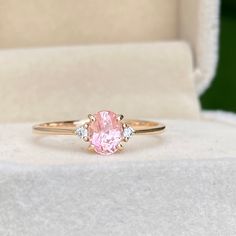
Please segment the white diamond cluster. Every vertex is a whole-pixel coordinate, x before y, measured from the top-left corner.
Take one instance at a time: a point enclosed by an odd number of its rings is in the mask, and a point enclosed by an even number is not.
[[[88,138],[88,129],[82,126],[77,128],[75,134],[76,132],[76,135],[80,137],[82,139]]]
[[[131,127],[125,127],[123,131],[123,137],[129,139],[134,133],[134,129]]]

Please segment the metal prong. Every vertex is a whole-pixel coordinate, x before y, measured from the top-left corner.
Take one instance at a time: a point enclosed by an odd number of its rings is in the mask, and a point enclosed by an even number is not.
[[[93,145],[89,145],[88,148],[89,151],[94,151],[94,146]]]
[[[124,123],[122,124],[123,128],[129,127],[128,126],[128,125]]]
[[[118,149],[120,151],[124,149],[124,147],[120,142],[120,145],[119,143],[117,147]]]
[[[128,137],[124,137],[123,140],[124,142],[128,142],[129,140],[129,138]]]
[[[88,117],[91,122],[94,122],[96,120],[94,116],[91,114],[89,114]]]
[[[83,139],[86,143],[87,142],[89,141],[89,137],[83,137]]]
[[[89,125],[88,123],[85,123],[83,127],[86,129],[90,126]]]
[[[117,116],[117,120],[119,121],[123,120],[124,116],[121,114]]]

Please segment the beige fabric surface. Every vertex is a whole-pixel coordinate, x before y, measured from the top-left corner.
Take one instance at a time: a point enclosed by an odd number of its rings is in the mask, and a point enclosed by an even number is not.
[[[135,44],[92,46],[82,46],[78,47],[2,50],[0,54],[0,107],[1,113],[0,122],[14,122],[58,120],[83,118],[88,114],[103,109],[109,109],[118,113],[122,113],[127,117],[156,117],[199,118],[199,104],[193,83],[192,70],[192,54],[187,44],[179,42],[167,42],[165,43]]]
[[[43,136],[37,135],[33,136],[31,130],[31,124],[18,124],[0,125],[0,163],[43,165],[62,165],[87,163],[122,162],[126,162],[135,163],[141,161],[148,163],[152,161],[162,160],[193,159],[209,159],[232,158],[236,158],[236,148],[235,144],[236,136],[236,126],[218,122],[211,121],[169,120],[163,120],[167,126],[166,132],[161,135],[147,136],[134,136],[125,146],[125,150],[112,156],[106,157],[102,157],[86,151],[87,143],[85,143],[75,136]]]
[[[107,1],[103,0],[71,0],[67,1],[63,0],[58,1],[54,0],[43,1],[37,0],[31,1],[23,0],[19,1],[15,0],[2,1],[0,5],[0,48],[12,48],[72,45],[102,43],[152,42],[172,40],[176,41],[183,40],[189,44],[192,50],[194,61],[194,78],[199,93],[203,92],[209,85],[214,75],[216,68],[217,60],[219,12],[219,0],[141,0],[137,1],[133,0],[118,1],[114,0]]]
[[[123,0],[119,1],[115,0],[59,0],[49,0],[45,1],[37,0],[32,1],[24,0],[9,0],[7,1],[1,1],[0,12],[0,19],[1,23],[0,34],[0,47],[33,47],[63,45],[87,43],[99,43],[149,41],[172,39],[176,38],[178,26],[178,21],[176,20],[178,16],[178,0],[138,0]]]

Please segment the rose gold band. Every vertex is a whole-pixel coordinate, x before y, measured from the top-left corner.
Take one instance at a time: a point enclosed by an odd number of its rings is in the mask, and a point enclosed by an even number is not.
[[[89,118],[84,120],[64,121],[51,122],[38,124],[34,126],[33,127],[33,131],[40,134],[57,135],[75,135],[76,129],[79,126],[81,126],[89,122]],[[134,134],[157,134],[162,133],[163,130],[164,132],[165,127],[166,126],[161,123],[152,121],[134,120],[124,120],[124,124],[125,123],[130,126],[134,129]]]
[[[114,153],[123,149],[123,144],[129,141],[133,134],[158,134],[163,132],[166,126],[158,122],[151,121],[124,119],[123,115],[114,113],[114,112],[106,110],[102,110],[94,114],[89,114],[88,119],[80,120],[64,121],[50,122],[38,124],[33,127],[33,131],[40,134],[55,135],[75,135],[84,141],[89,143],[88,149],[94,151],[99,154],[104,155],[109,155]]]

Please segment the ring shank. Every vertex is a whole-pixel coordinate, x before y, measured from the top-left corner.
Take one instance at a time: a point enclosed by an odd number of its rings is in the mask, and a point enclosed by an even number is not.
[[[89,118],[84,120],[63,121],[62,121],[43,123],[33,126],[33,130],[35,133],[49,135],[75,135],[76,128],[85,124],[89,122]],[[163,132],[166,126],[161,123],[152,121],[136,120],[122,120],[122,122],[133,128],[135,134],[158,134]]]

